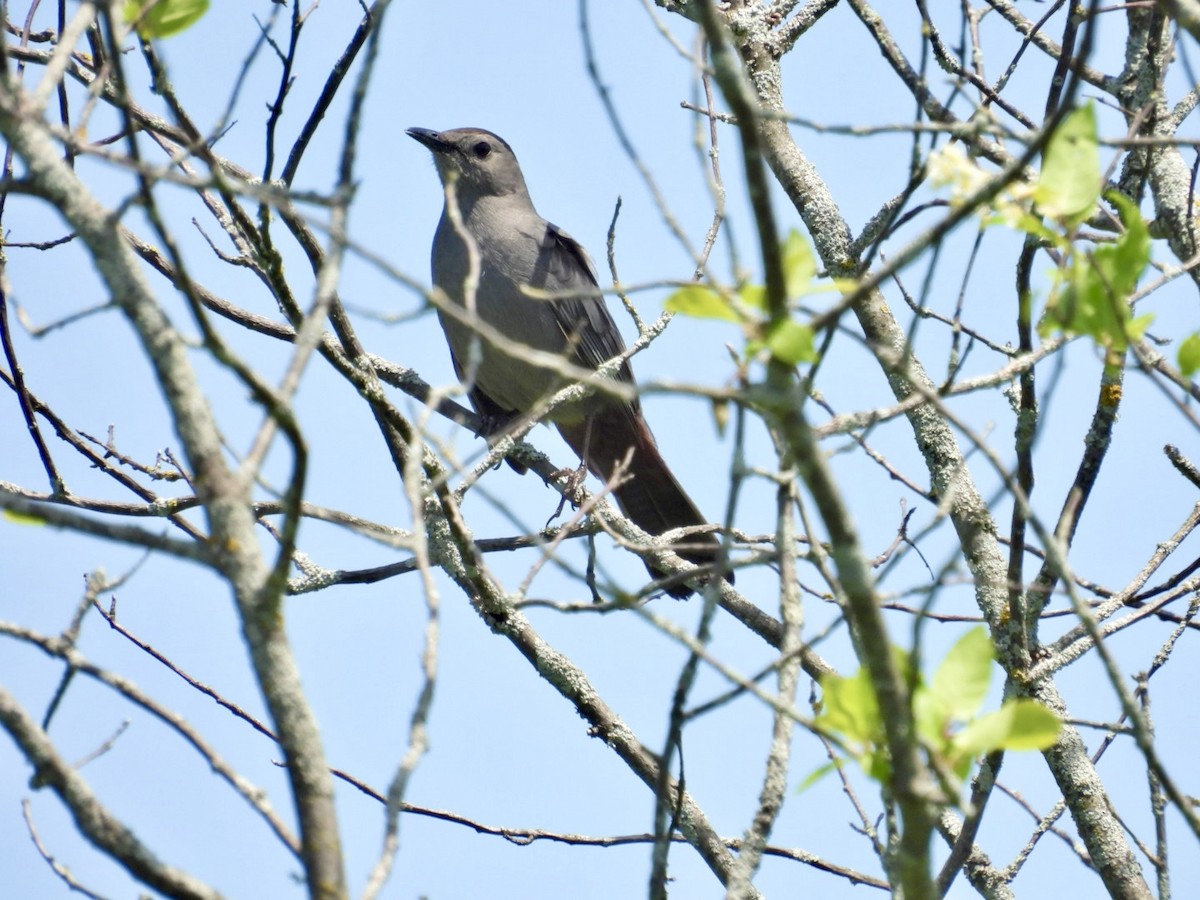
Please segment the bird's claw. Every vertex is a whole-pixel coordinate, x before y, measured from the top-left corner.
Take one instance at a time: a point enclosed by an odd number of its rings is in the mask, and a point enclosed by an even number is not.
[[[569,501],[575,508],[580,505],[578,497],[587,475],[587,466],[582,463],[576,468],[562,468],[554,471],[551,475],[552,480],[564,480],[563,490],[558,504],[547,524],[560,516]]]

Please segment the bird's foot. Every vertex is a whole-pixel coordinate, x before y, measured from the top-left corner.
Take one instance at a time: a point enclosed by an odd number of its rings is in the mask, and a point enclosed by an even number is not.
[[[577,468],[571,469],[565,468],[557,470],[551,474],[554,480],[564,479],[563,491],[557,506],[549,521],[552,521],[560,516],[569,501],[573,507],[578,507],[580,503],[578,497],[586,478],[588,470],[585,464],[581,463]]]
[[[583,487],[588,471],[586,464],[581,462],[579,466],[573,469],[562,468],[552,473],[555,480],[564,479],[564,499],[570,499],[574,505],[578,505],[577,496]]]

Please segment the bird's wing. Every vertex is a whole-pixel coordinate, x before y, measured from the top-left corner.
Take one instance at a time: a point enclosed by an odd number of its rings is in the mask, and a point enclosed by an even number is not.
[[[567,340],[574,344],[576,361],[585,368],[594,368],[625,351],[624,342],[602,296],[592,262],[585,249],[567,233],[551,223],[547,223],[539,260],[545,276],[543,287],[547,290],[570,295],[551,300],[557,322]],[[617,376],[619,380],[630,382],[634,379],[627,360],[621,367]]]

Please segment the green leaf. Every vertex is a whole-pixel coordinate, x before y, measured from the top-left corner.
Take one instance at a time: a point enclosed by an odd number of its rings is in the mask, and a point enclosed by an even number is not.
[[[1009,700],[997,711],[977,718],[952,740],[953,748],[960,757],[971,758],[997,749],[1018,750],[1032,750],[1043,749],[1053,744],[1057,738],[1062,726],[1061,719],[1043,705],[1030,699]]]
[[[884,749],[875,749],[864,754],[860,762],[861,766],[869,777],[882,784],[888,783],[891,774],[890,759]]]
[[[1144,336],[1149,326],[1154,320],[1155,317],[1153,313],[1147,313],[1130,320],[1125,327],[1125,332],[1129,339],[1136,341],[1141,340]]]
[[[664,305],[667,310],[702,319],[717,319],[736,322],[740,322],[740,318],[728,302],[719,294],[711,288],[697,284],[689,284],[678,289],[667,298]]]
[[[200,19],[208,9],[210,0],[127,0],[122,11],[126,24],[134,24],[140,36],[146,39],[158,39],[168,37],[183,31]]]
[[[998,224],[1009,225],[1044,241],[1049,245],[1057,248],[1064,252],[1070,247],[1070,243],[1058,229],[1050,227],[1042,217],[1023,211],[1016,214],[1011,221],[999,215],[991,216],[984,220],[986,225]]]
[[[953,739],[952,746],[959,757],[971,758],[998,748],[1011,729],[1012,711],[1005,705],[999,710],[982,716],[974,720]]]
[[[1178,349],[1177,355],[1179,367],[1184,376],[1190,377],[1200,370],[1200,332],[1194,333],[1183,340]]]
[[[1049,301],[1038,332],[1045,336],[1057,329],[1069,334],[1087,335],[1102,346],[1124,352],[1131,338],[1139,338],[1152,319],[1145,316],[1133,319],[1128,301],[1150,260],[1150,239],[1148,230],[1136,205],[1129,199],[1114,191],[1107,197],[1118,209],[1125,231],[1117,240],[1088,254],[1075,252],[1061,284]]]
[[[739,289],[738,293],[739,297],[746,306],[763,312],[767,312],[767,307],[766,290],[765,285],[757,284],[743,284]]]
[[[923,741],[937,753],[953,757],[952,736],[956,725],[974,716],[982,706],[989,686],[994,650],[985,628],[977,627],[965,633],[946,655],[928,686],[919,685],[914,693],[914,716],[917,730]]]
[[[809,292],[811,283],[817,272],[816,260],[807,240],[796,229],[792,229],[785,240],[782,250],[786,294],[788,298],[794,298]]]
[[[816,358],[814,335],[812,329],[806,325],[788,319],[779,323],[771,331],[766,340],[766,345],[774,358],[793,367],[802,362],[813,362]]]
[[[46,524],[45,520],[33,514],[29,513],[18,512],[13,510],[5,509],[0,514],[6,520],[15,524],[30,526],[42,526]]]
[[[806,777],[797,787],[797,793],[802,793],[837,768],[836,762],[828,762],[815,770]]]
[[[1101,192],[1101,177],[1096,120],[1094,105],[1090,102],[1066,115],[1050,139],[1043,154],[1043,165],[1034,194],[1039,210],[1046,215],[1064,222],[1078,223],[1087,217],[1095,206]]]
[[[861,668],[853,677],[828,676],[820,680],[823,690],[823,711],[815,718],[815,724],[824,729],[858,743],[864,744],[876,741],[882,736],[882,725],[875,695],[868,672]]]
[[[998,711],[973,719],[956,735],[954,725],[980,708],[987,690],[994,649],[984,628],[974,628],[966,633],[947,654],[929,686],[917,679],[914,696],[915,713],[921,737],[930,754],[952,768],[959,778],[966,779],[976,756],[997,749],[1020,750],[1044,749],[1055,742],[1063,724],[1047,707],[1028,699],[1008,700]],[[831,675],[821,679],[822,708],[812,724],[833,739],[856,760],[867,776],[886,784],[891,775],[891,762],[887,751],[881,714],[868,672],[864,667],[851,677]],[[907,679],[911,676],[911,658],[899,648],[892,647],[898,671]],[[805,788],[825,774],[826,769],[811,774],[803,784]]]
[[[971,755],[958,755],[952,751],[947,754],[947,762],[951,764],[951,768],[960,781],[965,782],[969,775],[973,767],[975,760],[975,756]]]
[[[1109,284],[1115,292],[1128,296],[1134,292],[1138,280],[1150,261],[1150,238],[1148,228],[1136,204],[1126,196],[1116,191],[1110,191],[1107,197],[1117,208],[1125,230],[1124,234],[1113,244],[1098,248],[1094,254],[1102,274],[1107,276]]]
[[[934,696],[930,688],[920,684],[913,693],[913,711],[916,730],[921,739],[936,752],[947,753],[951,724],[950,716]]]
[[[1012,707],[1012,721],[1008,736],[1000,746],[1007,750],[1021,751],[1046,749],[1056,742],[1061,732],[1063,724],[1061,719],[1051,710],[1039,702],[1029,699],[1022,698],[1007,702],[1005,706]]]
[[[965,720],[975,715],[983,705],[990,681],[994,650],[988,632],[980,625],[968,631],[950,650],[938,668],[930,684],[929,692],[949,717]]]

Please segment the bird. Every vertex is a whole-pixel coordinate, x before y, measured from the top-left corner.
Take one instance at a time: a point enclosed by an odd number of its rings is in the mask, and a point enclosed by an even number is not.
[[[430,151],[447,196],[431,247],[432,281],[459,310],[459,316],[438,306],[438,315],[458,378],[468,378],[468,397],[483,423],[484,436],[494,439],[572,381],[562,367],[539,364],[530,353],[512,352],[517,345],[564,360],[577,369],[592,371],[625,352],[626,347],[606,304],[589,256],[579,242],[537,213],[513,149],[495,133],[477,127],[443,131],[414,127],[405,132]],[[586,468],[606,483],[628,458],[623,480],[612,490],[618,505],[630,520],[654,537],[676,528],[709,524],[662,458],[635,393],[627,400],[598,389],[584,399],[555,407],[547,416],[578,457]],[[712,532],[687,537],[675,550],[687,561],[716,569],[723,561],[720,539]],[[612,377],[618,382],[635,387],[631,365],[626,358]],[[685,584],[668,585],[668,594],[681,600],[694,592]],[[491,330],[503,337],[506,349],[480,335],[480,330]],[[664,575],[648,563],[652,578]],[[467,284],[471,274],[477,275],[473,291]],[[732,572],[720,573],[732,584]]]

